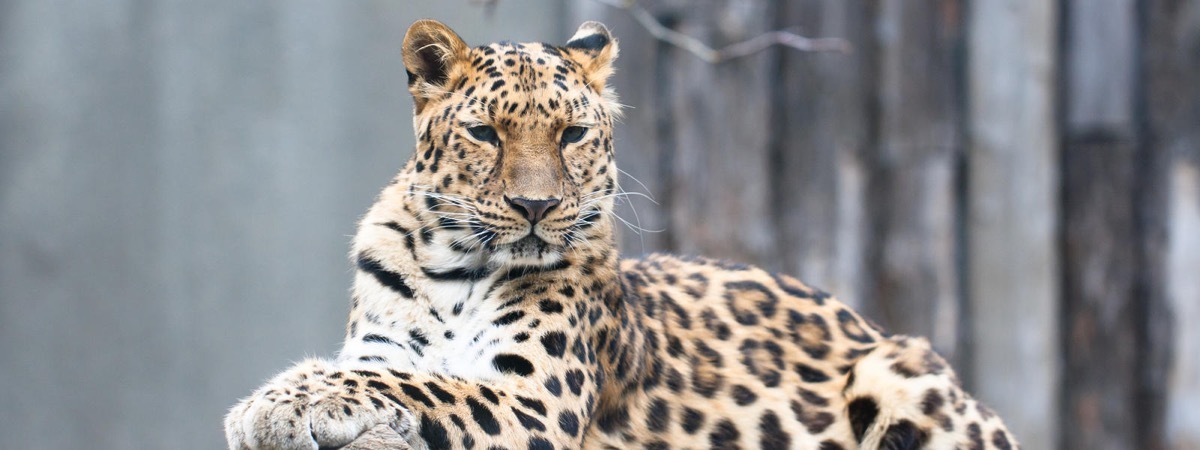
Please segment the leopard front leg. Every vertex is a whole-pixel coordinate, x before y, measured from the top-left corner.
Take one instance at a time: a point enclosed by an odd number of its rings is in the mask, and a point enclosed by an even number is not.
[[[426,373],[411,373],[382,368],[352,370],[335,368],[321,360],[307,361],[286,372],[232,409],[226,420],[226,433],[230,449],[312,449],[344,446],[375,425],[386,424],[397,430],[414,449],[530,448],[547,449],[580,449],[585,424],[589,422],[597,395],[596,372],[580,362],[544,359],[532,372],[484,382]]]
[[[257,391],[234,406],[226,416],[225,427],[227,442],[231,450],[256,449],[313,449],[344,446],[368,430],[379,425],[387,425],[407,438],[416,425],[412,414],[399,399],[385,392],[379,392],[367,384],[347,377],[345,372],[336,370],[326,361],[311,359],[300,363],[273,379]]]

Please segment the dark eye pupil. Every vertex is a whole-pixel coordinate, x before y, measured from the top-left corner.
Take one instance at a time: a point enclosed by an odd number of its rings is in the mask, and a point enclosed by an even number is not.
[[[562,143],[574,143],[580,141],[586,133],[587,128],[579,126],[570,126],[565,129],[562,134]]]
[[[498,137],[495,129],[490,126],[482,125],[468,128],[467,130],[471,135],[475,139],[486,142],[493,143],[498,141]]]

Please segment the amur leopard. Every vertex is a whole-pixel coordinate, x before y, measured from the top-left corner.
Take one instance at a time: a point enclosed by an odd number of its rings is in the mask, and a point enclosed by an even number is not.
[[[376,425],[390,425],[416,449],[544,450],[555,449],[1011,449],[1018,445],[1000,419],[963,391],[952,369],[923,339],[887,334],[827,294],[787,276],[716,260],[660,255],[621,261],[615,246],[613,205],[618,191],[612,130],[620,109],[607,82],[619,47],[603,24],[586,22],[565,45],[505,42],[472,48],[439,21],[421,20],[408,29],[401,49],[414,102],[415,153],[362,219],[351,256],[357,268],[345,344],[335,359],[308,359],[279,374],[231,409],[224,422],[230,449],[313,449],[343,446]]]

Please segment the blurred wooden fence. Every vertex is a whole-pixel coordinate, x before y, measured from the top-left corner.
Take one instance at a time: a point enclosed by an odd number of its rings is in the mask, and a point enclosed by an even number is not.
[[[234,400],[301,355],[331,353],[341,335],[349,276],[344,243],[356,219],[411,149],[407,98],[397,46],[407,25],[422,16],[445,20],[474,44],[501,38],[560,41],[583,19],[603,19],[623,42],[616,84],[630,110],[618,137],[621,167],[646,185],[626,179],[625,188],[651,193],[661,205],[639,202],[623,216],[662,233],[624,234],[628,254],[664,250],[724,256],[792,272],[854,304],[894,331],[926,335],[951,356],[968,386],[1003,413],[1029,448],[1200,448],[1200,191],[1200,2],[1193,0],[643,0],[659,22],[717,45],[796,25],[804,35],[845,37],[855,46],[851,55],[772,50],[714,66],[652,38],[622,11],[591,0],[572,0],[560,24],[560,1],[499,1],[490,20],[467,2],[364,1],[172,2],[45,0],[0,0],[0,378],[0,433],[7,448],[214,448],[221,445],[220,415]]]
[[[573,1],[567,22],[598,18],[613,27],[622,44],[616,86],[629,110],[617,140],[626,189],[649,192],[659,204],[635,201],[622,215],[657,233],[624,233],[623,246],[631,254],[661,250],[728,257],[793,273],[844,298],[894,332],[926,335],[954,361],[968,386],[1005,415],[1028,448],[1115,449],[1146,448],[1200,449],[1200,416],[1189,408],[1200,401],[1200,313],[1200,4],[1181,0],[944,0],[923,2],[818,0],[640,1],[662,24],[719,47],[772,30],[797,26],[805,36],[844,37],[854,45],[853,54],[805,53],[777,48],[730,62],[711,64],[652,37],[624,11],[589,0]]]

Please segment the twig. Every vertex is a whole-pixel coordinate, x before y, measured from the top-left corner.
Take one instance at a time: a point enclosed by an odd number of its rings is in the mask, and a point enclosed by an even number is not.
[[[695,38],[663,26],[649,11],[642,7],[634,0],[592,0],[609,6],[627,11],[633,18],[655,38],[673,45],[689,52],[706,62],[714,64],[755,54],[775,45],[780,45],[803,51],[848,53],[852,51],[852,47],[848,41],[840,38],[810,38],[799,35],[789,30],[777,30],[768,32],[747,40],[729,45],[720,49],[715,49]]]

